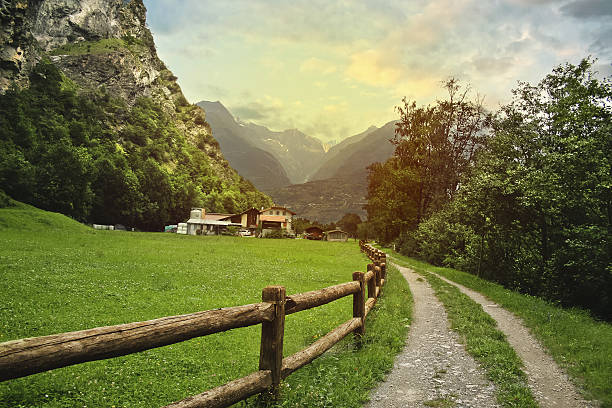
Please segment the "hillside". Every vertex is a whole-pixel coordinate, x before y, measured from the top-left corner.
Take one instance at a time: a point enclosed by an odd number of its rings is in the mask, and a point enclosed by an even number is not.
[[[352,137],[330,149],[326,156],[326,160],[315,174],[312,181],[306,183],[293,185],[271,191],[270,194],[276,203],[290,207],[301,217],[325,223],[337,221],[345,214],[349,212],[358,214],[364,220],[367,214],[363,207],[366,203],[367,185],[367,166],[375,162],[384,162],[393,154],[394,146],[388,141],[394,136],[395,122],[390,122],[378,129],[371,128],[367,131]]]
[[[395,121],[391,121],[380,128],[371,127],[364,132],[348,138],[331,148],[328,152],[323,163],[310,179],[313,180],[321,180],[336,177],[343,177],[347,175],[356,173],[365,174],[365,168],[370,164],[376,162],[385,162],[393,153],[395,147],[388,141],[393,138],[395,129]]]
[[[269,191],[275,188],[287,186],[291,183],[283,166],[273,154],[256,146],[256,141],[251,136],[248,128],[244,125],[238,123],[227,109],[219,102],[212,102],[202,101],[197,104],[207,112],[207,121],[210,125],[214,135],[219,144],[224,156],[233,168],[250,181],[259,189],[263,191]]]
[[[257,146],[265,149],[275,155],[283,165],[291,182],[295,184],[305,182],[323,159],[326,155],[322,142],[318,139],[307,135],[296,129],[285,130],[280,132],[272,131],[265,127],[250,123],[245,125],[251,132],[252,137],[257,141]]]
[[[0,230],[11,231],[9,230],[19,231],[23,233],[28,233],[46,231],[58,231],[78,233],[92,231],[90,227],[84,225],[62,214],[41,210],[32,206],[4,197],[0,197]]]
[[[349,150],[349,147],[359,142],[369,134],[378,129],[376,126],[370,126],[368,129],[361,133],[351,136],[332,146],[327,152],[322,163],[319,166],[315,172],[309,178],[310,181],[318,180],[322,180],[333,177],[344,160],[342,158],[345,152]]]
[[[159,230],[164,224],[181,220],[192,206],[204,206],[213,211],[237,212],[247,208],[269,205],[271,200],[238,175],[223,156],[206,120],[204,111],[186,100],[173,74],[158,57],[151,33],[146,25],[146,10],[141,0],[115,0],[104,2],[93,0],[78,0],[67,2],[31,0],[27,2],[3,2],[3,11],[0,15],[0,147],[0,188],[14,198],[48,210],[61,212],[81,221],[101,223],[120,223],[148,230]]]
[[[321,141],[305,134],[296,129],[285,130],[280,132],[271,130],[266,127],[251,123],[239,123],[226,108],[219,102],[202,101],[197,104],[207,112],[207,119],[216,137],[219,141],[223,152],[232,166],[259,188],[267,191],[272,188],[305,182],[324,157],[325,151]],[[261,152],[268,152],[282,167],[283,171],[270,179],[267,174],[278,166],[272,159],[263,157]],[[240,171],[239,166],[243,166],[244,172]],[[287,183],[285,177],[289,178]]]
[[[303,218],[324,223],[337,222],[345,213],[354,213],[359,215],[362,219],[366,219],[366,213],[363,207],[366,203],[367,183],[367,177],[344,177],[342,178],[331,178],[323,180],[317,180],[273,190],[270,194],[278,205],[287,206],[297,213],[297,216]]]

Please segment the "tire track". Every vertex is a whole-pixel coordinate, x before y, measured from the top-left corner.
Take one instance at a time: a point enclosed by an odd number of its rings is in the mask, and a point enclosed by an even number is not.
[[[409,269],[395,265],[407,280],[413,295],[414,303],[414,318],[404,349],[396,359],[393,369],[386,379],[371,395],[371,400],[364,406],[370,408],[423,407],[425,403],[448,403],[454,405],[432,405],[437,406],[472,407],[498,407],[495,395],[495,387],[486,377],[484,371],[466,351],[463,345],[459,343],[457,334],[450,330],[445,309],[435,296],[434,291],[424,279]]]
[[[576,408],[597,407],[598,403],[584,400],[568,377],[523,324],[521,320],[512,313],[504,309],[481,294],[466,287],[434,273],[439,278],[456,287],[463,293],[481,305],[486,312],[497,322],[498,329],[506,335],[509,343],[514,349],[525,365],[525,372],[528,378],[528,385],[541,408]]]

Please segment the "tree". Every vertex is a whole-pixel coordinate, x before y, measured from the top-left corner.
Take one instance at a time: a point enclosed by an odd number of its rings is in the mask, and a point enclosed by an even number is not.
[[[593,60],[585,59],[577,65],[567,64],[557,67],[537,85],[522,83],[513,92],[513,101],[502,108],[493,126],[494,134],[474,167],[463,181],[452,203],[420,226],[416,234],[415,254],[441,263],[477,273],[510,287],[572,305],[585,306],[606,319],[612,319],[612,86],[609,80],[598,81],[592,69]]]
[[[352,213],[346,213],[337,223],[338,226],[346,232],[352,237],[357,237],[357,232],[358,226],[362,221],[360,217],[356,214]]]
[[[461,88],[457,80],[451,79],[443,83],[448,92],[448,99],[437,101],[434,106],[417,107],[416,102],[409,102],[404,98],[402,107],[397,107],[401,119],[396,126],[395,136],[391,141],[395,146],[394,156],[384,164],[376,163],[369,167],[367,204],[368,220],[371,232],[384,243],[388,243],[405,233],[416,230],[419,224],[441,208],[453,198],[458,189],[460,179],[473,163],[477,152],[486,145],[491,118],[484,110],[481,99],[469,100],[469,88]]]
[[[490,116],[485,111],[480,98],[469,100],[469,87],[462,89],[458,80],[452,78],[445,82],[444,86],[448,92],[448,100],[439,100],[434,106],[417,107],[416,102],[408,102],[404,97],[402,106],[397,108],[400,114],[400,120],[396,127],[395,136],[392,142],[396,147],[395,155],[398,159],[401,167],[408,169],[412,178],[411,189],[416,212],[415,226],[441,207],[452,198],[458,189],[460,178],[473,162],[476,152],[486,144]]]

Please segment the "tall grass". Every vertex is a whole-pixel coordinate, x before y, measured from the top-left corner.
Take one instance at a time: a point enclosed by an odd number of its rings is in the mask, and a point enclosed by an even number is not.
[[[235,237],[197,237],[158,233],[137,233],[114,231],[95,231],[57,214],[46,213],[25,205],[0,209],[0,342],[10,340],[143,320],[204,310],[260,302],[262,288],[268,285],[285,285],[289,294],[304,292],[351,280],[352,271],[365,269],[367,259],[360,253],[357,243],[332,243],[301,240],[264,240]],[[258,365],[260,328],[256,326],[217,334],[127,356],[77,365],[0,383],[0,407],[156,407],[196,394],[256,370]],[[286,323],[285,356],[298,351],[352,316],[352,299],[348,297],[322,307],[288,316]],[[331,371],[351,364],[352,352],[340,357],[341,347],[314,367],[329,367]],[[297,372],[287,383],[288,389],[311,389],[317,380]],[[396,314],[383,314],[381,306],[382,325],[391,325]],[[389,353],[395,343],[391,341],[384,353]],[[405,306],[396,313],[408,313]],[[331,364],[338,357],[338,368]],[[286,392],[287,401],[291,400],[291,392]]]

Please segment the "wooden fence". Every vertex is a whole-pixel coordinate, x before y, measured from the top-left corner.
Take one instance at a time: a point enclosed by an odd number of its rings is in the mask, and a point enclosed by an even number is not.
[[[171,404],[167,408],[225,407],[258,393],[268,391],[277,395],[281,380],[318,357],[350,333],[358,337],[365,333],[365,318],[376,302],[386,279],[386,255],[365,242],[360,242],[360,248],[374,262],[367,265],[367,272],[354,272],[352,281],[314,291],[287,296],[283,286],[269,286],[263,289],[261,303],[225,308],[131,323],[0,343],[0,382],[84,362],[116,357],[180,342],[197,337],[262,323],[259,370],[251,374],[202,393]],[[308,347],[283,359],[284,320],[286,315],[320,306],[353,294],[353,318],[340,325]]]

